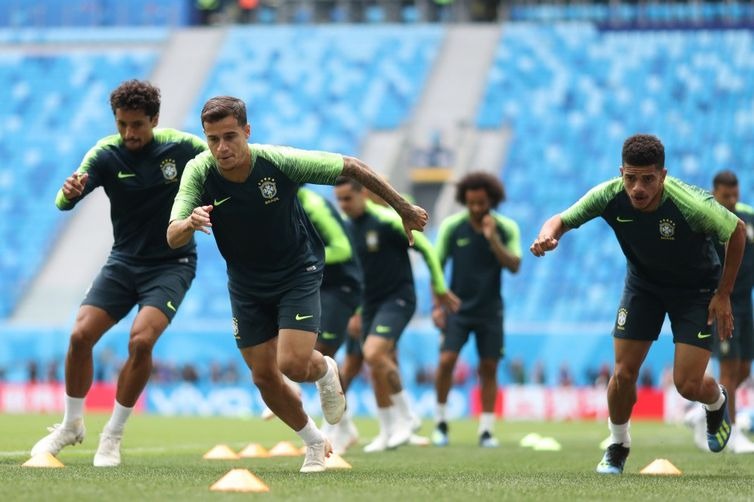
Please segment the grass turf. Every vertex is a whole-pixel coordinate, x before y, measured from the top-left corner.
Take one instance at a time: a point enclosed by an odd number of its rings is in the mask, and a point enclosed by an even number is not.
[[[21,468],[29,449],[58,417],[34,415],[1,415],[0,420],[0,499],[8,501],[55,500],[85,501],[179,500],[183,501],[234,500],[251,497],[271,500],[456,500],[469,499],[494,500],[751,500],[754,496],[754,455],[714,454],[696,450],[689,431],[680,426],[640,422],[632,425],[633,448],[623,476],[600,476],[593,471],[602,454],[597,445],[607,436],[604,423],[561,423],[501,422],[497,425],[501,448],[483,450],[476,445],[476,421],[451,422],[451,445],[445,448],[425,447],[404,447],[384,453],[366,454],[354,447],[345,456],[354,469],[306,475],[298,473],[303,457],[204,461],[201,455],[216,444],[225,443],[237,450],[254,441],[269,448],[281,439],[300,443],[294,433],[276,420],[136,416],[129,421],[122,446],[123,466],[109,469],[94,468],[91,464],[99,433],[107,416],[87,415],[88,435],[83,444],[63,450],[58,458],[67,466],[62,469]],[[208,487],[232,468],[248,468],[270,487],[269,494],[210,493]],[[564,446],[559,452],[540,452],[518,446],[518,441],[530,431],[555,438]],[[656,458],[667,458],[684,473],[678,477],[640,476],[639,471]],[[363,442],[377,431],[373,420],[358,420]],[[431,425],[426,421],[422,433],[429,434]]]

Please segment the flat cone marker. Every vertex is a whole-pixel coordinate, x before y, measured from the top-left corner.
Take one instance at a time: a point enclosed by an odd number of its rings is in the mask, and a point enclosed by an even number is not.
[[[269,452],[269,456],[298,456],[302,455],[301,451],[297,448],[290,442],[286,441],[281,441],[274,446]]]
[[[239,457],[244,458],[265,458],[270,456],[269,451],[258,443],[251,443],[239,452]]]
[[[233,469],[209,487],[211,491],[238,492],[269,492],[269,487],[256,476],[246,469]]]
[[[520,440],[519,445],[522,447],[532,447],[536,445],[542,438],[538,433],[529,433]]]
[[[666,459],[656,459],[640,471],[641,474],[660,475],[681,475],[682,473],[679,469],[674,466],[671,462]]]
[[[306,445],[304,445],[299,448],[299,452],[301,455],[305,455],[306,453],[307,448]]]
[[[60,468],[64,467],[64,464],[51,454],[49,452],[45,452],[34,456],[21,465],[25,467],[50,468]]]
[[[326,469],[350,469],[353,467],[348,462],[339,455],[335,453],[331,453],[330,457],[326,457],[325,464]]]
[[[236,453],[226,445],[220,444],[214,447],[204,454],[203,457],[205,459],[215,459],[219,460],[234,459],[240,459],[239,455]]]
[[[551,437],[543,437],[533,446],[533,450],[538,451],[558,451],[562,450],[562,447],[558,441]]]
[[[612,438],[613,437],[609,436],[607,438],[602,441],[599,445],[600,450],[606,450],[612,443]]]

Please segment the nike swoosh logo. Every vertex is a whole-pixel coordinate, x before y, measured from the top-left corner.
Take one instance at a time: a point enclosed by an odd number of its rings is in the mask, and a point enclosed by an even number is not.
[[[697,338],[700,339],[705,339],[711,337],[712,335],[711,333],[705,334],[704,334],[700,331],[699,333],[698,331]]]
[[[297,321],[305,320],[306,319],[313,318],[313,315],[306,315],[296,314],[295,319]]]
[[[178,310],[173,306],[172,301],[167,301],[167,304],[166,304],[169,309],[175,312]]]
[[[389,326],[377,325],[375,329],[378,334],[385,334],[390,332],[391,330],[391,328]]]
[[[117,175],[118,179],[122,179],[134,177],[137,175],[134,173],[128,173],[121,171],[119,171]]]
[[[616,216],[616,221],[620,223],[625,223],[632,222],[635,220],[628,218],[623,218],[619,216],[617,218]]]
[[[213,204],[214,206],[218,206],[229,200],[232,197],[226,197],[226,198],[219,200],[215,199]]]
[[[333,340],[337,338],[337,336],[335,333],[329,332],[322,332],[322,338],[326,340]]]
[[[456,243],[459,247],[463,247],[469,244],[470,242],[470,238],[461,238],[457,239]]]

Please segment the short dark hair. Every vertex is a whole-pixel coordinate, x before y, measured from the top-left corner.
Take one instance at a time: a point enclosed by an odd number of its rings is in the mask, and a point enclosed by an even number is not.
[[[468,173],[457,183],[455,200],[460,204],[466,205],[466,191],[471,190],[485,189],[493,208],[497,206],[506,199],[504,186],[498,177],[486,172],[477,171]]]
[[[212,123],[217,122],[229,116],[233,116],[237,121],[239,126],[245,126],[247,123],[247,114],[245,102],[237,98],[229,96],[217,96],[208,100],[203,107],[201,113],[201,121],[203,126],[206,123]]]
[[[363,185],[358,181],[352,178],[344,176],[338,176],[335,181],[335,186],[350,185],[351,188],[356,191],[360,191],[363,189]]]
[[[638,167],[645,167],[654,166],[658,169],[664,168],[665,157],[664,146],[656,136],[647,134],[636,134],[625,140],[622,151],[622,164]]]
[[[735,187],[739,185],[738,179],[735,173],[729,170],[724,170],[719,172],[714,176],[713,181],[713,188],[716,188],[721,185],[728,187]]]
[[[160,98],[160,90],[148,82],[132,79],[122,83],[110,94],[110,102],[113,114],[115,114],[117,109],[132,110],[142,110],[148,117],[153,118],[159,115],[161,101]]]

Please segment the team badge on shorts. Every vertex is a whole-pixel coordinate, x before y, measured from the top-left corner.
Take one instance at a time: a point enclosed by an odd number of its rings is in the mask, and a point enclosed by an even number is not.
[[[169,158],[161,161],[160,168],[164,177],[168,182],[172,182],[177,181],[177,171],[176,162],[173,158]]]
[[[674,240],[675,224],[672,220],[668,219],[660,219],[659,226],[660,238],[664,240]]]
[[[616,324],[617,322],[617,329],[622,330],[626,327],[625,326],[627,319],[627,309],[621,307],[618,311]]]
[[[238,340],[240,339],[239,332],[238,322],[237,318],[233,317],[232,320],[232,329],[234,337]]]

